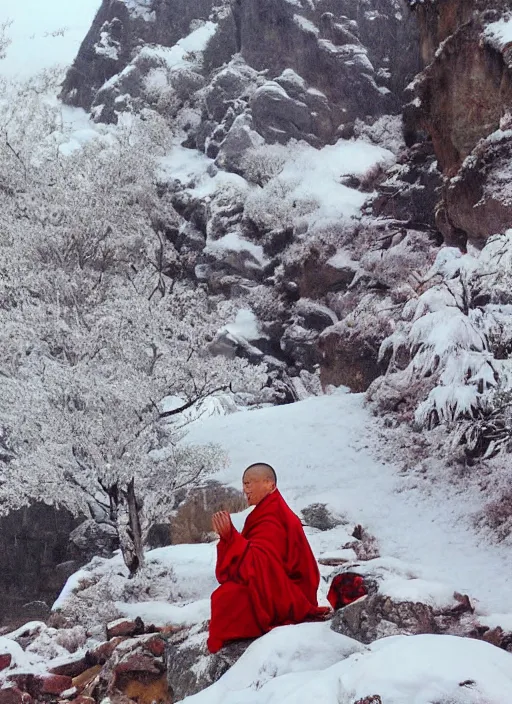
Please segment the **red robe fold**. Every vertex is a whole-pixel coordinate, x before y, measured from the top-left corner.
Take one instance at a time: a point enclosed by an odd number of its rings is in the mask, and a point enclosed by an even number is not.
[[[221,586],[213,592],[211,600],[212,611],[208,643],[209,652],[217,652],[227,641],[259,637],[276,626],[297,623],[322,617],[326,610],[318,606],[317,593],[320,577],[317,563],[304,533],[300,520],[290,509],[279,492],[275,490],[261,501],[247,518],[241,535],[234,527],[229,538],[220,540],[217,549],[216,577]]]

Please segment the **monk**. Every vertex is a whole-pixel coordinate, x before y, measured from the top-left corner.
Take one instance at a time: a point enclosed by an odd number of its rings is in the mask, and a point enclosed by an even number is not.
[[[217,548],[216,576],[221,586],[213,592],[211,600],[212,611],[208,643],[209,652],[215,653],[230,641],[260,637],[274,627],[311,620],[322,620],[329,615],[331,609],[318,606],[317,593],[320,577],[317,564],[298,517],[289,508],[277,488],[276,473],[270,465],[258,463],[246,468],[243,477],[243,489],[249,505],[256,507],[247,517],[242,534],[236,530],[227,511],[216,513],[212,520],[213,528],[220,538]]]

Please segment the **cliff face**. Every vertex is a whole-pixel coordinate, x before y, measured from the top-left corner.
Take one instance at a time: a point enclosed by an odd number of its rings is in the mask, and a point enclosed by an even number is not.
[[[314,232],[314,218],[305,216],[314,203],[329,199],[330,185],[313,193],[316,184],[309,184],[301,200],[289,198],[289,209],[285,214],[286,190],[278,176],[291,152],[279,152],[279,144],[296,150],[298,141],[319,149],[363,136],[363,143],[390,147],[395,155],[403,148],[399,122],[405,88],[421,67],[416,18],[403,0],[104,0],[62,88],[63,101],[90,111],[96,121],[116,123],[124,111],[140,112],[148,107],[162,115],[175,131],[188,156],[197,150],[213,161],[210,167],[245,178],[245,186],[225,197],[220,192],[205,203],[190,184],[168,183],[162,186],[163,200],[169,199],[175,211],[175,222],[164,230],[180,258],[183,276],[207,286],[211,296],[226,296],[254,309],[261,326],[262,338],[250,341],[216,340],[214,354],[239,354],[267,362],[279,377],[285,371],[294,378],[321,365],[324,383],[345,384],[360,392],[379,374],[378,346],[387,329],[384,313],[374,312],[379,322],[359,331],[359,323],[330,330],[333,324],[355,314],[369,287],[374,285],[380,292],[370,297],[372,307],[388,294],[388,285],[375,282],[372,246],[381,247],[383,230],[397,231],[396,219],[418,222],[428,229],[433,226],[430,205],[424,213],[426,183],[438,182],[428,150],[417,149],[413,166],[402,165],[385,186],[377,210],[368,209],[369,218],[383,216],[381,226],[365,225],[358,245],[358,219],[340,217]],[[356,149],[353,156],[336,161],[333,188],[346,188],[362,204],[386,178],[378,165],[363,172]],[[354,242],[368,258],[368,272],[360,273],[350,254]],[[347,249],[348,267],[327,263],[338,249]],[[258,187],[262,193],[262,211],[276,212],[274,217],[262,217],[254,203]],[[233,249],[213,257],[219,242],[226,248],[226,238],[237,239]],[[403,244],[407,266],[416,266],[416,253]],[[259,162],[248,168],[246,158],[260,148]],[[328,161],[318,172],[318,181],[331,171]],[[257,262],[249,255],[258,249],[264,255]],[[312,166],[300,165],[300,178]],[[258,304],[266,296],[273,305]]]
[[[332,141],[340,124],[365,115],[379,115],[400,110],[403,89],[419,67],[419,55],[413,19],[399,0],[363,0],[357,3],[346,0],[320,0],[313,2],[278,0],[162,0],[146,3],[129,0],[104,0],[95,20],[63,85],[62,96],[66,102],[88,109],[101,106],[97,116],[102,120],[115,121],[115,111],[111,104],[121,93],[114,95],[109,81],[135,63],[141,48],[151,46],[172,47],[202,22],[209,21],[213,29],[199,72],[206,84],[212,80],[214,71],[238,54],[250,68],[264,73],[270,81],[290,69],[301,77],[310,93],[302,111],[296,106],[273,106],[276,113],[269,121],[295,124],[295,136],[313,135],[320,144]],[[122,85],[133,97],[145,68],[138,61],[138,76],[133,75]],[[259,113],[266,112],[273,101],[267,100]],[[274,141],[286,141],[287,134],[281,137],[276,130]],[[310,91],[319,91],[323,96],[314,96]],[[264,136],[269,139],[269,129]]]
[[[467,239],[479,246],[491,235],[505,230],[512,225],[512,210],[508,202],[510,195],[503,189],[495,189],[492,184],[506,180],[503,170],[506,166],[509,138],[498,131],[507,128],[512,108],[512,22],[505,13],[508,4],[500,0],[438,0],[420,5],[417,10],[421,40],[422,56],[427,65],[411,86],[412,99],[405,111],[405,124],[411,142],[418,133],[425,132],[432,140],[439,166],[446,180],[437,214],[437,224],[447,242],[463,242]],[[496,139],[484,141],[494,134]]]

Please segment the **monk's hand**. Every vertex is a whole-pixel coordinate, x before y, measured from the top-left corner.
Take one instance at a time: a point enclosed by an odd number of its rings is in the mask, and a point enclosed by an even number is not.
[[[212,526],[214,531],[218,533],[221,538],[226,539],[230,536],[232,528],[232,524],[230,516],[227,511],[221,511],[214,514],[212,518]]]

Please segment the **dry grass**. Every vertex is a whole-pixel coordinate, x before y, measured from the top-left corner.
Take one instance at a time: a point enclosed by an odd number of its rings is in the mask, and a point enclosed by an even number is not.
[[[173,544],[179,544],[207,542],[211,539],[210,535],[212,531],[211,524],[212,515],[217,511],[226,510],[232,513],[244,510],[247,506],[245,498],[241,492],[212,481],[201,487],[190,492],[188,496],[182,503],[171,520],[171,538]]]

